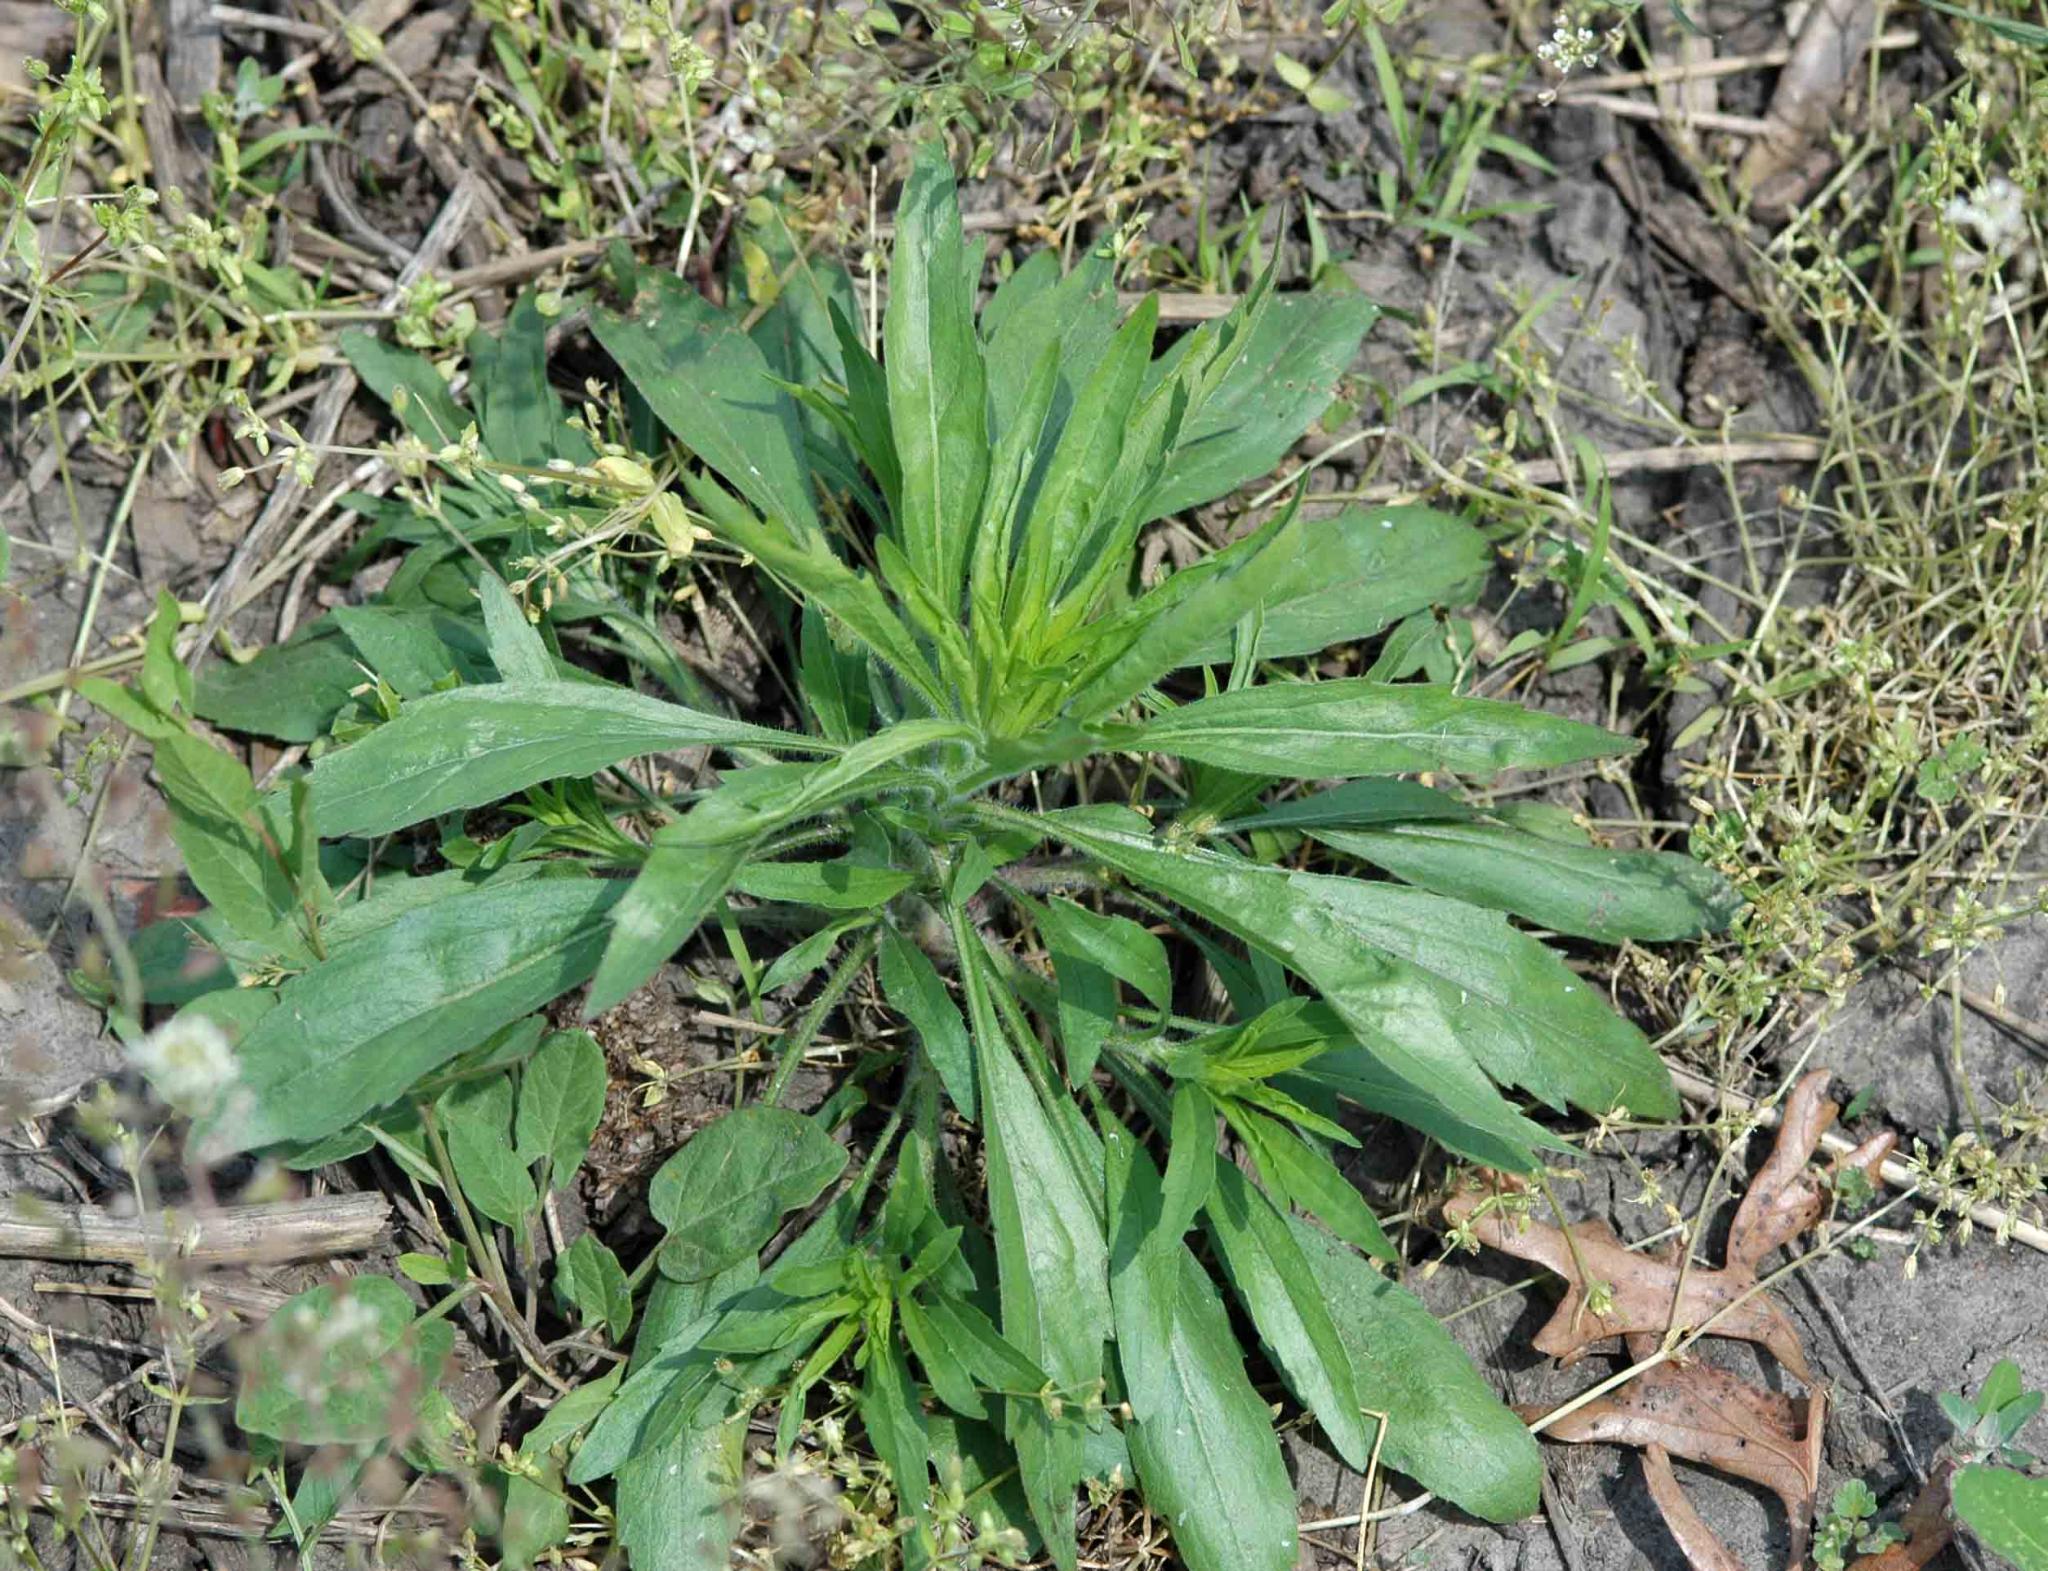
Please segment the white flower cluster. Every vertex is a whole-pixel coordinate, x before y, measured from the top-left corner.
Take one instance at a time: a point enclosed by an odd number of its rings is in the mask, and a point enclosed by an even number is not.
[[[1574,70],[1590,68],[1598,63],[1601,51],[1600,36],[1595,30],[1567,16],[1559,15],[1550,39],[1537,47],[1538,57],[1561,76],[1569,75]]]
[[[172,1106],[190,1114],[210,1111],[218,1107],[240,1078],[233,1048],[221,1029],[209,1019],[187,1012],[174,1017],[126,1049],[130,1063],[146,1077],[159,1095]]]
[[[1995,176],[1968,197],[1952,198],[1945,208],[1945,216],[1960,229],[1971,232],[1986,255],[1993,259],[2001,259],[2014,254],[2028,234],[2022,194],[2012,181],[2003,176]]]

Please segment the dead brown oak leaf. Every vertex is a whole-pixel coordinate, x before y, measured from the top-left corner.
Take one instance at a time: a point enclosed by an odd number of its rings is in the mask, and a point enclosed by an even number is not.
[[[1832,1180],[1808,1164],[1838,1110],[1826,1096],[1829,1073],[1815,1070],[1800,1080],[1787,1099],[1776,1143],[1736,1211],[1721,1269],[1684,1267],[1681,1247],[1656,1255],[1630,1252],[1607,1224],[1590,1220],[1559,1229],[1487,1203],[1517,1182],[1500,1174],[1462,1189],[1444,1204],[1445,1217],[1490,1247],[1545,1266],[1568,1284],[1563,1300],[1533,1344],[1565,1365],[1620,1341],[1634,1362],[1651,1358],[1670,1332],[1696,1332],[1758,1343],[1809,1387],[1816,1386],[1796,1328],[1758,1283],[1763,1261],[1821,1220]],[[1673,1357],[1549,1425],[1549,1437],[1565,1442],[1613,1444],[1641,1448],[1651,1497],[1695,1571],[1737,1571],[1739,1563],[1693,1510],[1671,1469],[1674,1456],[1761,1484],[1780,1497],[1791,1524],[1795,1567],[1805,1554],[1817,1484],[1826,1401],[1818,1389],[1798,1400],[1758,1387],[1698,1359]],[[1873,1179],[1895,1142],[1889,1132],[1864,1143],[1834,1164]]]

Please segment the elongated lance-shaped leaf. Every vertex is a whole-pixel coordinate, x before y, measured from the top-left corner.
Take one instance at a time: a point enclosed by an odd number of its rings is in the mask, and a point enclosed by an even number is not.
[[[1184,569],[1116,615],[1083,628],[1068,643],[1086,663],[1070,685],[1067,711],[1077,721],[1093,721],[1126,703],[1166,673],[1186,663],[1190,651],[1211,636],[1216,628],[1231,626],[1261,605],[1299,547],[1301,521],[1290,514],[1192,568]]]
[[[1258,647],[1261,658],[1282,659],[1317,653],[1333,645],[1374,636],[1407,616],[1437,605],[1467,605],[1477,593],[1493,560],[1492,547],[1473,525],[1424,507],[1350,508],[1332,517],[1307,520],[1296,557],[1274,586],[1262,609]],[[1232,629],[1221,629],[1189,656],[1190,664],[1227,664],[1235,651]]]
[[[884,367],[901,487],[897,524],[902,549],[929,594],[943,607],[956,607],[989,465],[985,374],[973,311],[973,289],[951,167],[941,145],[929,144],[919,152],[898,206],[890,295],[884,319]]]
[[[1294,1495],[1266,1405],[1245,1375],[1243,1355],[1216,1290],[1185,1244],[1170,1251],[1156,1291],[1171,1298],[1168,1339],[1163,1349],[1148,1350],[1167,1374],[1153,1415],[1136,1420],[1127,1432],[1132,1459],[1149,1503],[1166,1524],[1188,1571],[1290,1571],[1298,1552]]]
[[[1062,278],[1056,253],[1042,250],[1029,258],[996,288],[981,316],[994,434],[999,440],[1009,431],[1029,372],[1050,346],[1060,373],[1041,437],[1047,445],[1058,438],[1075,405],[1076,397],[1116,332],[1118,311],[1113,269],[1107,257],[1092,253]]]
[[[417,1079],[587,979],[602,951],[609,913],[624,886],[606,879],[526,877],[453,893],[410,909],[333,950],[330,957],[285,982],[235,1046],[240,1085],[198,1137],[208,1146],[236,1150],[323,1137],[403,1095]]]
[[[1149,357],[1158,314],[1156,297],[1149,297],[1118,330],[1075,395],[1074,415],[1066,423],[1023,518],[1020,560],[1006,609],[1022,631],[1035,634],[1070,576],[1083,566],[1079,550],[1105,502],[1105,491],[1127,447],[1135,445],[1151,449],[1132,460],[1160,461],[1167,402],[1132,415]]]
[[[1206,1210],[1208,1228],[1239,1297],[1292,1391],[1313,1413],[1340,1456],[1361,1470],[1370,1463],[1374,1434],[1364,1417],[1349,1361],[1329,1312],[1281,1212],[1231,1163],[1219,1164]]]
[[[797,404],[775,381],[765,356],[733,316],[712,306],[684,279],[648,268],[639,275],[640,293],[625,316],[601,308],[592,313],[592,330],[663,424],[790,538],[812,537],[819,532]]]
[[[701,477],[685,477],[685,486],[706,512],[715,533],[755,557],[761,566],[854,635],[936,713],[954,712],[957,703],[933,673],[910,628],[901,620],[874,579],[841,561],[821,531],[793,542]]]
[[[1113,738],[1124,745],[1252,773],[1305,779],[1443,771],[1490,775],[1509,768],[1544,768],[1633,751],[1638,744],[1627,737],[1511,703],[1460,696],[1443,687],[1346,679],[1308,683],[1268,683],[1212,695],[1156,717]]]
[[[1364,830],[1316,829],[1311,832],[1324,843],[1386,869],[1411,884],[1477,906],[1513,913],[1545,928],[1601,941],[1683,939],[1722,929],[1740,907],[1741,898],[1716,871],[1684,855],[1572,845],[1498,825],[1438,821]]]
[[[1003,1336],[1067,1392],[1090,1387],[1100,1377],[1103,1346],[1114,1332],[1108,1285],[1108,1256],[1098,1209],[1100,1173],[1079,1173],[1051,1119],[1063,1110],[1044,1107],[1010,1049],[989,993],[986,952],[960,905],[949,908],[973,1036],[987,1158],[990,1219],[996,1247]],[[1075,1423],[1026,1398],[1007,1403],[1007,1424],[1034,1519],[1058,1563],[1069,1568],[1075,1563],[1074,1491],[1083,1476],[1084,1463]]]
[[[1311,1223],[1289,1218],[1289,1226],[1307,1262],[1315,1290],[1326,1303],[1350,1361],[1359,1398],[1365,1407],[1387,1414],[1387,1430],[1380,1444],[1384,1460],[1464,1509],[1493,1521],[1510,1521],[1536,1511],[1543,1468],[1536,1442],[1429,1310],[1406,1289]]]
[[[1329,405],[1362,340],[1379,314],[1376,306],[1359,293],[1319,289],[1306,294],[1274,295],[1248,327],[1233,359],[1189,415],[1161,477],[1146,498],[1141,512],[1147,520],[1196,506],[1270,473],[1289,449]],[[1200,354],[1200,344],[1162,358],[1153,374],[1169,377],[1184,356]]]
[[[449,812],[492,803],[548,780],[585,776],[639,754],[692,745],[769,747],[811,752],[835,752],[834,744],[678,706],[625,689],[567,681],[509,681],[432,693],[404,704],[397,717],[356,742],[320,758],[313,770],[316,818],[323,837],[381,834]]]
[[[1507,1105],[1467,1046],[1447,1030],[1441,1008],[1430,1008],[1420,1021],[1402,1018],[1405,995],[1392,958],[1370,946],[1348,927],[1331,887],[1348,881],[1288,873],[1214,851],[1167,849],[1143,833],[1121,828],[1095,815],[1068,812],[1033,816],[1031,825],[1172,899],[1279,961],[1318,988],[1410,1100],[1411,1118],[1458,1150],[1466,1140],[1493,1158],[1512,1151],[1520,1168],[1534,1166],[1533,1150],[1546,1142],[1543,1130]]]

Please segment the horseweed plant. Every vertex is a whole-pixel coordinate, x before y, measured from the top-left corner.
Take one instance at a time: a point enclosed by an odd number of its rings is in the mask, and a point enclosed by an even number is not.
[[[1274,293],[1270,271],[1233,311],[1154,354],[1156,301],[1119,318],[1108,261],[1031,258],[982,307],[946,162],[924,153],[902,194],[879,360],[858,332],[851,280],[794,258],[749,320],[619,256],[620,310],[589,305],[596,339],[625,375],[621,447],[555,405],[536,301],[469,343],[473,410],[421,359],[357,337],[350,356],[405,423],[409,501],[357,499],[375,523],[355,555],[406,548],[385,590],[196,683],[174,659],[175,606],[160,617],[138,687],[89,693],[154,744],[179,840],[209,911],[140,939],[115,1015],[134,1031],[137,1000],[178,1003],[235,1042],[233,1093],[187,1108],[210,1151],[272,1150],[303,1166],[381,1146],[465,1219],[465,1246],[407,1267],[418,1281],[496,1289],[537,1272],[533,1207],[576,1169],[604,1101],[605,1060],[588,1034],[546,1028],[535,1012],[585,984],[592,1017],[638,991],[707,919],[800,934],[749,990],[812,987],[758,1092],[693,1135],[653,1179],[647,1202],[666,1237],[636,1276],[592,1238],[554,1261],[556,1301],[632,1360],[556,1402],[509,1472],[546,1501],[614,1475],[617,1536],[638,1564],[675,1564],[679,1541],[721,1564],[746,1416],[779,1400],[776,1453],[861,1432],[897,1503],[889,1550],[908,1565],[1033,1547],[1072,1567],[1081,1484],[1133,1476],[1195,1571],[1293,1566],[1296,1516],[1274,1424],[1224,1302],[1234,1296],[1279,1378],[1353,1467],[1380,1457],[1473,1512],[1503,1520],[1536,1508],[1536,1447],[1422,1305],[1376,1267],[1396,1254],[1333,1153],[1356,1144],[1342,1104],[1405,1121],[1466,1159],[1526,1172],[1558,1141],[1506,1094],[1602,1116],[1675,1112],[1670,1082],[1642,1035],[1514,918],[1591,941],[1680,938],[1720,925],[1733,903],[1719,877],[1681,856],[1609,850],[1472,805],[1450,781],[1619,756],[1622,737],[1413,677],[1441,646],[1437,609],[1472,593],[1490,550],[1465,522],[1415,506],[1304,517],[1298,499],[1227,547],[1143,587],[1135,564],[1144,527],[1264,476],[1329,402],[1375,311],[1353,292]],[[793,730],[718,713],[644,611],[734,557],[756,569],[786,638]],[[784,1106],[809,1046],[873,966],[881,999],[909,1028],[864,1041],[839,1090],[808,1116]],[[265,793],[188,727],[190,718],[310,745],[314,762]],[[381,1296],[359,1317],[406,1371],[426,1367],[410,1308]],[[336,1434],[257,1382],[242,1421],[289,1440]],[[701,791],[621,764],[692,747],[732,761]],[[617,654],[669,688],[662,700],[567,663],[563,643]],[[1298,658],[1386,633],[1365,674],[1308,681]],[[421,873],[400,836],[431,823],[445,870]],[[793,1213],[794,1241],[760,1259]]]

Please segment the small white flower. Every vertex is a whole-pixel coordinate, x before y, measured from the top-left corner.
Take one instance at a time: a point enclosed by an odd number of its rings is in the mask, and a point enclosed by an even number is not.
[[[1945,216],[1960,229],[1971,230],[1986,255],[2001,257],[2011,254],[2026,236],[2027,229],[2022,196],[2013,182],[2001,175],[1988,181],[1968,198],[1954,198],[1945,207]]]
[[[163,1100],[184,1112],[211,1111],[237,1082],[240,1075],[231,1043],[215,1023],[199,1015],[187,1013],[176,1016],[127,1049],[130,1062],[146,1077]]]

